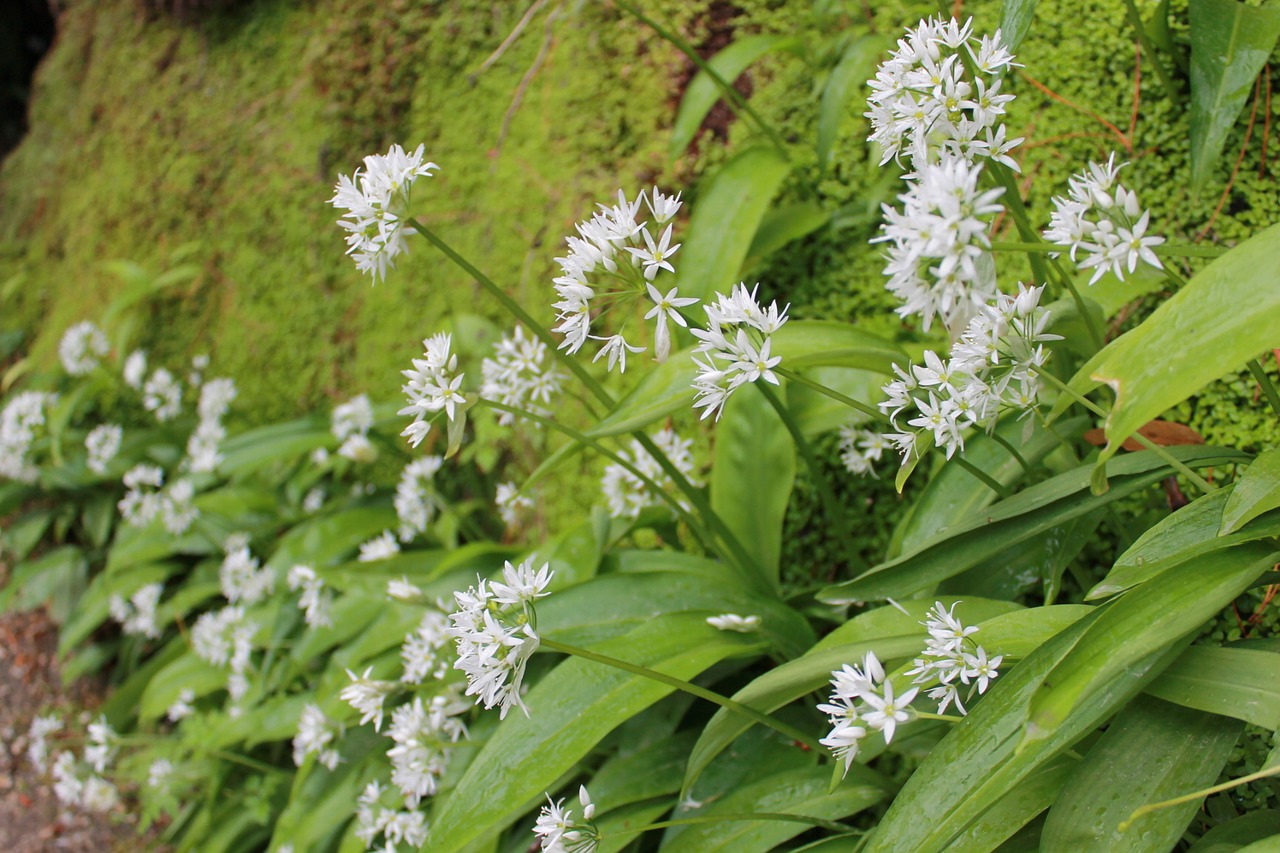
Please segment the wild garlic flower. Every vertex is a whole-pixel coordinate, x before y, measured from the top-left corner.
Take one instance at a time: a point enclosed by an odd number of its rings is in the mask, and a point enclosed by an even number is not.
[[[194,485],[190,480],[184,478],[174,482],[162,493],[161,512],[164,526],[173,536],[179,536],[185,533],[199,516],[199,510],[193,505]]]
[[[718,630],[742,633],[751,633],[759,630],[761,623],[761,618],[757,615],[742,616],[738,614],[726,613],[707,618],[707,623]]]
[[[42,773],[48,770],[48,737],[63,728],[63,722],[55,715],[37,716],[33,719],[28,732],[28,740],[27,757],[29,762]]]
[[[370,155],[364,158],[364,171],[357,169],[353,176],[340,175],[331,204],[345,212],[337,223],[347,231],[348,255],[352,256],[360,272],[369,272],[376,283],[379,278],[385,279],[388,267],[394,267],[394,258],[405,251],[402,216],[409,203],[412,185],[420,177],[430,177],[437,164],[424,161],[424,146],[420,145],[411,155],[399,145],[392,145],[386,155]]]
[[[884,451],[892,446],[884,434],[866,429],[858,422],[840,426],[838,449],[842,463],[848,472],[857,476],[877,476],[873,467],[882,459]]]
[[[399,415],[414,415],[414,420],[401,434],[409,439],[410,445],[416,448],[430,429],[429,417],[443,410],[450,421],[454,419],[457,406],[466,402],[459,390],[465,374],[457,372],[457,355],[451,353],[451,335],[442,333],[423,340],[424,356],[420,359],[413,359],[411,369],[402,371],[408,382],[401,388],[410,405],[398,411]]]
[[[648,299],[655,303],[644,319],[656,319],[655,356],[658,362],[665,361],[670,349],[669,320],[685,326],[677,310],[698,300],[679,297],[676,287],[661,292],[652,284],[660,273],[676,271],[671,261],[682,244],[673,242],[673,224],[669,224],[681,206],[679,196],[666,196],[655,187],[647,198],[643,191],[632,201],[619,189],[617,205],[601,205],[592,218],[576,225],[577,236],[566,237],[567,255],[556,259],[562,273],[553,281],[558,300],[553,306],[558,313],[556,331],[566,336],[559,347],[574,355],[590,338],[607,342],[595,360],[607,354],[609,371],[618,363],[625,372],[626,352],[641,352],[645,348],[631,345],[619,331],[607,336],[592,335],[592,322],[611,307]],[[651,217],[646,222],[638,219],[646,202]]]
[[[358,676],[352,671],[346,670],[351,683],[340,692],[340,698],[362,714],[359,725],[374,721],[375,731],[380,731],[383,714],[383,705],[387,696],[397,688],[397,682],[371,679],[372,667],[368,667],[362,675]]]
[[[498,705],[502,719],[514,704],[528,716],[529,712],[519,695],[527,661],[539,646],[533,602],[545,594],[553,574],[546,563],[535,572],[532,556],[517,566],[505,562],[502,582],[479,579],[478,584],[463,592],[454,592],[457,608],[449,617],[451,624],[446,633],[455,640],[458,658],[453,667],[464,673],[468,682],[466,696],[474,696],[488,710]]]
[[[542,807],[533,831],[538,838],[542,853],[594,853],[598,846],[600,838],[599,832],[594,822],[595,807],[585,787],[580,785],[579,802],[582,808],[582,821],[574,820],[572,809],[564,809],[564,798],[553,802],[547,794],[548,805]]]
[[[84,752],[84,759],[99,774],[105,773],[107,768],[114,759],[117,751],[118,739],[114,730],[107,722],[105,716],[101,716],[94,722],[89,724],[87,728],[87,742]]]
[[[233,604],[241,603],[252,605],[264,599],[274,591],[275,583],[274,573],[270,568],[262,566],[257,558],[252,555],[248,546],[244,545],[233,549],[226,554],[219,570],[219,579],[223,595]]]
[[[898,725],[912,720],[914,713],[909,706],[920,690],[914,687],[896,696],[892,682],[886,681],[883,667],[874,653],[870,652],[864,658],[862,667],[846,664],[839,670],[832,672],[831,682],[833,689],[828,702],[817,706],[828,718],[832,730],[819,742],[831,749],[834,757],[843,763],[845,776],[856,757],[861,741],[872,731],[882,732],[886,745],[891,741]]]
[[[163,583],[155,582],[141,587],[132,593],[127,599],[120,595],[112,595],[109,601],[108,610],[112,618],[121,625],[124,634],[142,636],[153,639],[161,636],[161,631],[156,621],[157,609],[164,587]]]
[[[27,483],[34,483],[39,475],[39,470],[29,457],[39,430],[46,422],[46,410],[53,406],[57,399],[56,395],[42,392],[26,391],[13,396],[0,413],[0,477]]]
[[[423,798],[435,795],[448,767],[453,747],[468,736],[467,726],[458,718],[473,706],[454,692],[447,692],[430,698],[425,705],[421,696],[415,696],[412,702],[399,706],[393,713],[388,735],[397,744],[386,753],[392,765],[391,782],[398,787],[408,806],[414,809]]]
[[[191,365],[191,369],[188,373],[187,378],[187,383],[193,387],[200,387],[203,383],[203,378],[204,372],[209,367],[210,361],[210,357],[206,354],[198,354],[192,358]]]
[[[611,516],[617,518],[636,518],[646,508],[663,504],[663,500],[639,477],[621,464],[613,463],[605,467],[601,487]],[[692,453],[693,439],[681,439],[671,427],[667,426],[651,436],[652,441],[671,463],[680,472],[694,485],[699,485],[693,476],[694,464]],[[620,451],[618,455],[667,494],[675,490],[674,482],[638,440],[631,440],[629,450]]]
[[[322,486],[315,486],[307,492],[302,501],[302,511],[308,515],[313,515],[320,511],[323,507],[327,496],[327,490]]]
[[[420,684],[427,680],[438,681],[445,678],[454,661],[450,645],[449,620],[444,611],[444,602],[437,602],[437,607],[428,609],[424,614],[416,630],[405,637],[401,647],[401,658],[403,665],[402,682],[408,684]]]
[[[77,377],[89,374],[99,365],[100,361],[109,351],[109,343],[104,332],[91,322],[85,321],[71,326],[64,334],[59,343],[59,357],[64,369],[70,376]]]
[[[923,365],[911,365],[909,372],[895,367],[899,378],[883,386],[886,399],[879,404],[897,431],[884,437],[898,448],[903,457],[918,452],[917,441],[922,436],[932,438],[934,446],[945,448],[947,459],[964,446],[963,432],[971,426],[990,430],[1003,410],[1031,411],[1036,407],[1040,382],[1038,372],[1049,358],[1043,344],[1059,337],[1044,333],[1050,315],[1038,305],[1043,288],[1020,285],[1016,296],[1002,294],[973,319],[945,362],[934,351],[925,351]],[[909,419],[904,427],[900,422],[904,411]]]
[[[52,767],[53,791],[60,802],[69,807],[81,808],[96,812],[105,812],[110,810],[118,803],[119,797],[117,789],[109,782],[80,765],[73,753],[66,751],[58,754]]]
[[[400,552],[400,547],[393,533],[389,530],[384,530],[382,534],[363,543],[359,547],[358,561],[363,563],[379,561],[389,559]]]
[[[888,60],[881,65],[871,82],[867,116],[873,128],[869,140],[882,146],[881,165],[904,155],[916,170],[944,154],[973,161],[980,156],[996,160],[1018,172],[1019,166],[1008,154],[1022,139],[1009,140],[1002,120],[1013,94],[1001,93],[1002,72],[1015,64],[1013,55],[1003,45],[999,29],[994,35],[974,39],[971,19],[960,25],[957,21],[932,18],[907,31]],[[966,59],[978,73],[971,75]]]
[[[155,759],[149,767],[148,771],[147,786],[154,790],[165,791],[169,788],[175,769],[173,763],[166,759]]]
[[[217,448],[227,433],[221,421],[238,393],[233,379],[227,378],[216,378],[202,384],[197,410],[199,419],[197,427],[189,438],[187,448],[187,466],[193,472],[214,472],[223,459]]]
[[[331,433],[341,443],[353,435],[365,435],[372,428],[374,421],[373,409],[367,395],[361,394],[335,407],[331,414]]]
[[[406,543],[412,541],[416,536],[425,532],[439,510],[440,504],[434,486],[434,477],[443,465],[443,457],[432,455],[410,461],[402,471],[394,501],[394,505],[400,524],[398,533],[400,541]]]
[[[496,489],[495,504],[504,523],[509,528],[514,527],[526,511],[532,509],[534,505],[533,499],[520,493],[519,489],[514,482],[506,482],[498,485]]]
[[[164,472],[160,467],[147,464],[138,464],[124,474],[123,483],[127,490],[126,494],[118,503],[118,509],[127,523],[133,526],[146,526],[159,515],[163,507],[163,498],[158,490],[163,486]]]
[[[780,382],[772,370],[781,362],[781,357],[771,355],[771,336],[786,323],[788,306],[779,311],[775,301],[765,310],[756,299],[758,285],[750,291],[741,283],[733,288],[729,296],[718,293],[716,304],[703,306],[707,316],[707,328],[690,330],[701,341],[694,353],[706,355],[706,361],[694,360],[700,371],[692,384],[698,395],[693,408],[702,408],[702,420],[714,414],[718,420],[728,397],[742,385],[762,379],[776,386]]]
[[[163,423],[174,419],[181,413],[182,395],[182,384],[165,368],[157,368],[143,386],[143,405],[146,410],[153,413],[157,420]]]
[[[166,718],[171,722],[178,722],[192,715],[195,710],[194,706],[195,696],[194,691],[188,688],[184,688],[180,692],[178,698],[166,709]]]
[[[928,697],[938,702],[937,713],[942,714],[952,703],[962,715],[967,714],[960,695],[960,685],[969,686],[967,700],[976,692],[981,695],[998,675],[1003,656],[988,657],[984,648],[971,638],[979,629],[974,626],[964,626],[954,615],[956,603],[949,609],[937,601],[923,623],[929,635],[924,651],[914,662],[914,668],[904,673],[914,677],[913,683],[922,687],[933,685],[927,692]]]
[[[328,627],[332,625],[331,611],[333,602],[333,593],[327,589],[324,582],[316,573],[312,567],[305,565],[296,565],[289,570],[286,580],[291,591],[302,591],[297,606],[303,611],[304,621],[311,628]]]
[[[954,334],[996,294],[996,276],[987,233],[991,219],[1004,209],[997,201],[1004,189],[981,190],[978,185],[983,166],[945,155],[937,162],[921,166],[909,182],[909,190],[898,197],[903,206],[901,212],[885,203],[882,233],[872,242],[887,242],[885,274],[888,278],[886,288],[904,303],[896,311],[902,317],[921,315],[923,329],[927,331],[937,315]]]
[[[292,741],[293,749],[293,759],[296,766],[301,767],[308,754],[315,753],[319,764],[332,771],[336,768],[340,760],[340,755],[336,747],[343,734],[343,728],[341,724],[327,717],[319,706],[309,702],[304,707],[299,720],[297,733]]]
[[[1118,171],[1126,164],[1115,164],[1114,152],[1105,164],[1091,162],[1086,170],[1071,176],[1068,198],[1053,197],[1055,209],[1051,217],[1050,226],[1044,233],[1045,239],[1064,248],[1081,269],[1094,269],[1090,284],[1096,283],[1105,273],[1110,272],[1123,281],[1127,273],[1135,273],[1139,261],[1160,270],[1163,265],[1153,249],[1166,241],[1161,236],[1146,236],[1150,218],[1149,211],[1140,207],[1136,194],[1117,182]]]
[[[550,417],[552,413],[549,407],[557,400],[565,376],[557,370],[546,345],[541,341],[525,335],[523,328],[517,326],[512,334],[501,339],[495,347],[493,356],[483,359],[480,396],[509,406],[528,410],[542,417]],[[508,412],[497,411],[496,415],[499,425],[508,426],[521,419],[516,415]]]
[[[141,391],[146,377],[147,363],[146,353],[142,350],[133,350],[125,360],[122,373],[124,382],[131,388]]]
[[[230,666],[235,671],[241,671],[247,667],[252,650],[252,637],[257,628],[256,623],[247,619],[244,608],[238,604],[202,614],[193,625],[191,632],[192,647],[198,657],[215,666],[222,667]]]
[[[101,475],[105,474],[109,463],[115,457],[119,450],[122,442],[123,430],[121,426],[116,424],[100,424],[88,433],[85,439],[85,445],[87,453],[87,467],[94,473]]]
[[[368,784],[358,800],[355,835],[364,842],[366,850],[373,849],[380,835],[386,841],[385,846],[378,848],[384,853],[395,853],[401,843],[415,850],[424,844],[427,836],[426,816],[421,812],[392,809],[382,805],[383,794],[386,789],[375,781]]]

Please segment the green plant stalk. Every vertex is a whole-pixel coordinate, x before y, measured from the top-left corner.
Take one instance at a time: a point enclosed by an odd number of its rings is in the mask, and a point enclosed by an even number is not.
[[[1280,415],[1280,397],[1271,379],[1265,372],[1260,362],[1256,359],[1251,359],[1247,364],[1248,368],[1259,384],[1274,412]]]
[[[1003,499],[1010,497],[1012,493],[1009,489],[976,466],[966,460],[961,456],[958,455],[952,458],[959,466],[979,480],[994,491]]]
[[[288,769],[265,763],[249,757],[221,750],[215,750],[208,753],[211,757],[237,764],[266,773],[285,775],[290,775],[294,772],[292,768]]]
[[[1004,448],[1015,459],[1026,474],[1031,475],[1032,469],[1028,462],[1020,453],[1013,444],[993,430],[988,434],[993,440]]]
[[[578,647],[539,637],[539,649],[546,649],[575,656],[644,677],[703,699],[769,728],[813,750],[820,755],[825,753],[825,748],[810,734],[748,706],[703,687],[649,668]]]
[[[1153,452],[1181,474],[1186,477],[1205,493],[1216,491],[1218,487],[1205,480],[1163,448],[1135,431],[1131,437],[1146,449]],[[1048,380],[1056,387],[1075,401],[1100,417],[1105,418],[1109,417],[1108,411],[1073,389],[1065,382],[1047,371],[1037,370],[1037,375]]]
[[[932,720],[956,723],[962,722],[965,717],[945,714],[939,714],[916,711],[915,714],[916,718],[924,720]]]
[[[1148,813],[1201,799],[1214,794],[1264,778],[1280,774],[1280,763],[1239,778],[1168,800],[1145,805],[1135,810],[1127,820],[1118,825],[1117,830],[1124,833],[1135,820]]]
[[[627,0],[614,0],[617,6],[650,28],[661,38],[668,42],[694,63],[714,84],[719,89],[727,104],[734,113],[749,120],[758,130],[768,137],[771,143],[785,159],[790,159],[782,137],[774,128],[762,119],[759,115],[732,85],[731,81],[727,81],[721,76],[698,54],[696,50],[679,36],[661,25],[653,19],[647,16]]]
[[[1143,52],[1150,60],[1154,68],[1167,97],[1175,104],[1182,104],[1182,99],[1180,94],[1173,84],[1155,48],[1150,39],[1140,14],[1133,0],[1125,0],[1127,15],[1135,30]]]
[[[1215,246],[1205,246],[1177,243],[1166,243],[1151,248],[1156,255],[1166,257],[1192,257],[1213,259],[1224,255],[1228,250]],[[1023,252],[1041,254],[1053,254],[1063,252],[1063,248],[1052,243],[1044,242],[993,241],[991,245],[992,252]]]
[[[677,826],[726,822],[781,821],[804,824],[846,834],[856,834],[864,832],[853,827],[840,823],[803,815],[782,813],[761,813],[714,815],[708,815],[676,819],[649,824],[639,829],[640,833]]]
[[[873,420],[883,423],[890,423],[889,417],[877,408],[844,395],[793,370],[776,366],[773,371],[781,376],[805,386],[816,392],[869,416]]]
[[[856,546],[847,527],[842,521],[839,503],[812,449],[794,418],[772,389],[764,382],[754,383],[784,423],[808,469],[824,505],[828,526],[835,526],[848,568],[858,571],[866,568],[865,562],[858,557]]]

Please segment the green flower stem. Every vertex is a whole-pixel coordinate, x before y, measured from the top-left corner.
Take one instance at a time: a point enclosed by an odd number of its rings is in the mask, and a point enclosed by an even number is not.
[[[645,667],[585,649],[540,637],[539,649],[546,649],[575,656],[644,677],[701,698],[778,732],[786,737],[806,746],[821,754],[825,754],[825,748],[810,734],[755,709],[695,684]]]
[[[1217,486],[1206,481],[1181,461],[1177,459],[1164,448],[1151,441],[1136,431],[1130,437],[1146,449],[1153,452],[1181,474],[1186,477],[1206,494],[1218,490]],[[1078,403],[1100,417],[1105,418],[1109,417],[1109,412],[1072,388],[1065,382],[1047,371],[1037,370],[1037,375],[1047,380],[1061,391]]]
[[[1003,499],[1010,497],[1012,493],[1009,489],[976,466],[966,460],[962,456],[958,455],[954,457],[954,461],[961,467],[994,491]]]
[[[965,718],[961,716],[944,714],[938,714],[918,711],[914,713],[918,719],[927,720],[933,720],[957,723],[962,722]]]
[[[790,160],[782,136],[759,115],[733,86],[731,81],[727,81],[708,64],[691,45],[678,35],[647,16],[627,0],[615,0],[615,5],[649,27],[660,37],[672,45],[694,63],[713,83],[720,91],[726,103],[734,113],[748,120],[762,133],[769,138],[770,142],[786,159]]]
[[[696,816],[652,823],[640,828],[640,833],[677,826],[713,823],[730,822],[779,821],[798,823],[851,835],[864,832],[847,825],[814,817],[796,814],[763,813],[752,813]]]
[[[1216,246],[1208,246],[1179,243],[1166,243],[1151,248],[1157,256],[1170,257],[1192,257],[1214,259],[1226,253],[1226,249]],[[991,245],[992,252],[1023,252],[1041,254],[1060,253],[1064,251],[1062,247],[1048,242],[1027,242],[993,241]]]
[[[828,525],[835,528],[848,566],[851,570],[858,571],[866,568],[865,562],[858,556],[856,546],[841,513],[841,507],[812,449],[794,418],[772,389],[764,382],[754,383],[784,423],[808,469],[824,506]]]
[[[1271,379],[1265,372],[1260,362],[1256,359],[1251,359],[1247,364],[1248,368],[1258,383],[1272,408],[1276,413],[1280,415],[1280,397]]]
[[[1280,764],[1275,764],[1248,775],[1168,800],[1145,805],[1135,810],[1126,821],[1120,823],[1117,829],[1121,832],[1125,832],[1133,822],[1145,814],[1169,807],[1203,799],[1208,796],[1228,790],[1237,786],[1280,774]]]
[[[220,750],[215,750],[208,753],[211,757],[237,764],[267,773],[285,775],[292,775],[294,768],[287,769],[264,762],[236,753]]]
[[[1125,0],[1127,15],[1135,30],[1143,52],[1149,59],[1169,100],[1176,104],[1182,104],[1182,99],[1180,93],[1170,78],[1158,53],[1150,39],[1140,14],[1133,0]]]
[[[794,381],[860,412],[881,423],[890,423],[888,416],[875,407],[844,395],[828,387],[810,379],[791,369],[776,367],[773,372],[790,380]]]
[[[1002,446],[1015,459],[1026,474],[1032,475],[1032,469],[1028,462],[1020,453],[1013,444],[993,430],[989,434],[992,439],[998,444]]]

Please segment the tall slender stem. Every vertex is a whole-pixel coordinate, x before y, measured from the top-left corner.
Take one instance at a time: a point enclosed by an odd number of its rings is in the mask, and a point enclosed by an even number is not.
[[[809,747],[819,754],[825,754],[825,748],[812,735],[753,708],[695,684],[649,668],[596,652],[541,637],[539,648],[565,653],[641,676],[674,688],[711,702],[730,711],[774,730],[790,739]]]
[[[1273,382],[1257,359],[1251,359],[1247,364],[1250,371],[1260,386],[1274,412],[1280,415],[1280,394],[1278,394]]]
[[[962,456],[956,455],[954,460],[959,466],[990,488],[1003,499],[1010,497],[1011,493],[1009,489],[976,466],[966,460]]]
[[[797,450],[803,459],[823,503],[828,526],[836,529],[848,567],[855,571],[866,568],[865,563],[857,554],[857,549],[840,511],[840,507],[831,486],[814,453],[795,419],[766,383],[756,381],[756,386],[780,418],[793,439]]]
[[[1016,448],[1014,445],[993,429],[989,434],[992,439],[998,444],[1002,446],[1015,459],[1026,474],[1030,475],[1033,473],[1031,467],[1027,461]]]
[[[844,824],[799,814],[756,812],[751,813],[706,815],[682,818],[648,824],[638,828],[636,832],[644,832],[676,826],[728,822],[783,821],[803,824],[842,833],[846,835],[861,834],[866,832]],[[630,835],[630,832],[618,831],[619,835]]]
[[[1209,246],[1178,243],[1168,243],[1151,247],[1155,254],[1164,257],[1193,257],[1213,259],[1225,254],[1227,250],[1217,246]],[[1063,251],[1063,247],[1046,242],[993,241],[991,245],[992,252],[1023,252],[1041,254],[1057,254]]]
[[[779,375],[803,385],[822,395],[834,400],[867,415],[878,422],[889,423],[889,417],[877,408],[849,397],[804,376],[796,371],[776,366],[773,370]]]
[[[1245,784],[1264,778],[1280,774],[1280,764],[1274,764],[1251,774],[1222,783],[1172,799],[1145,805],[1132,812],[1129,818],[1118,826],[1118,830],[1123,832],[1136,820],[1143,815],[1157,810],[1203,799],[1208,796]]]
[[[1125,0],[1126,9],[1128,17],[1135,30],[1143,52],[1150,60],[1168,98],[1175,104],[1181,104],[1182,99],[1150,39],[1140,14],[1133,0]]]

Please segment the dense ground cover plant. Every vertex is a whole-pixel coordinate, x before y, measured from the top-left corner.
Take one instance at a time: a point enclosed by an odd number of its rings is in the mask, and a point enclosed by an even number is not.
[[[1,420],[6,508],[28,507],[15,553],[22,560],[50,526],[63,547],[21,564],[10,590],[36,602],[70,578],[63,646],[73,649],[109,617],[120,626],[77,660],[115,660],[124,681],[82,744],[48,718],[33,730],[33,760],[48,760],[58,794],[75,807],[110,809],[117,794],[107,776],[144,781],[142,799],[182,846],[201,849],[668,849],[1019,849],[1164,849],[1273,836],[1273,825],[1219,803],[1183,837],[1246,723],[1275,730],[1277,656],[1270,642],[1191,645],[1201,627],[1250,588],[1276,583],[1274,454],[1174,443],[1152,418],[1272,346],[1275,299],[1264,286],[1278,254],[1275,226],[1229,250],[1166,242],[1111,158],[1080,166],[1047,222],[1033,223],[1019,197],[1017,143],[1004,128],[1002,80],[1015,69],[1015,30],[975,34],[973,22],[930,18],[910,28],[875,72],[867,110],[886,165],[900,161],[907,187],[882,209],[888,287],[931,338],[913,353],[849,324],[797,320],[733,275],[765,203],[717,209],[717,197],[768,178],[781,156],[772,133],[725,168],[680,237],[680,193],[622,191],[574,229],[545,303],[558,317],[546,325],[413,215],[436,183],[422,148],[371,155],[334,195],[358,267],[395,286],[394,260],[419,236],[464,270],[520,325],[487,355],[459,353],[449,332],[432,328],[408,370],[397,426],[414,452],[402,457],[366,399],[339,406],[327,426],[312,419],[226,436],[234,384],[144,363],[91,324],[66,332],[59,390],[15,394]],[[930,472],[885,561],[864,568],[846,530],[830,531],[843,553],[836,582],[796,593],[781,586],[782,523],[799,460],[832,502],[810,441],[840,426],[850,474],[868,475],[898,451],[897,485]],[[531,547],[493,543],[488,513],[442,488],[477,420],[490,417],[501,427],[554,434],[545,463],[498,488],[494,510],[515,531],[545,472],[582,448],[604,457],[606,511]],[[1199,497],[1130,541],[1096,584],[1074,576],[1086,603],[1058,603],[1075,557],[1122,500],[1165,480]],[[1133,330],[1107,343],[1097,296],[1142,268],[1179,292]],[[395,490],[365,485],[362,465],[407,457]],[[686,437],[700,422],[715,430],[709,468]],[[1025,255],[1036,283],[1011,281],[1000,272],[1011,254]],[[628,368],[639,377],[620,399],[608,374]],[[1082,436],[1097,418],[1104,425],[1101,451]],[[1264,394],[1280,408],[1266,371],[1253,363]],[[1213,259],[1182,282],[1187,257]],[[1249,298],[1253,315],[1225,310]]]

